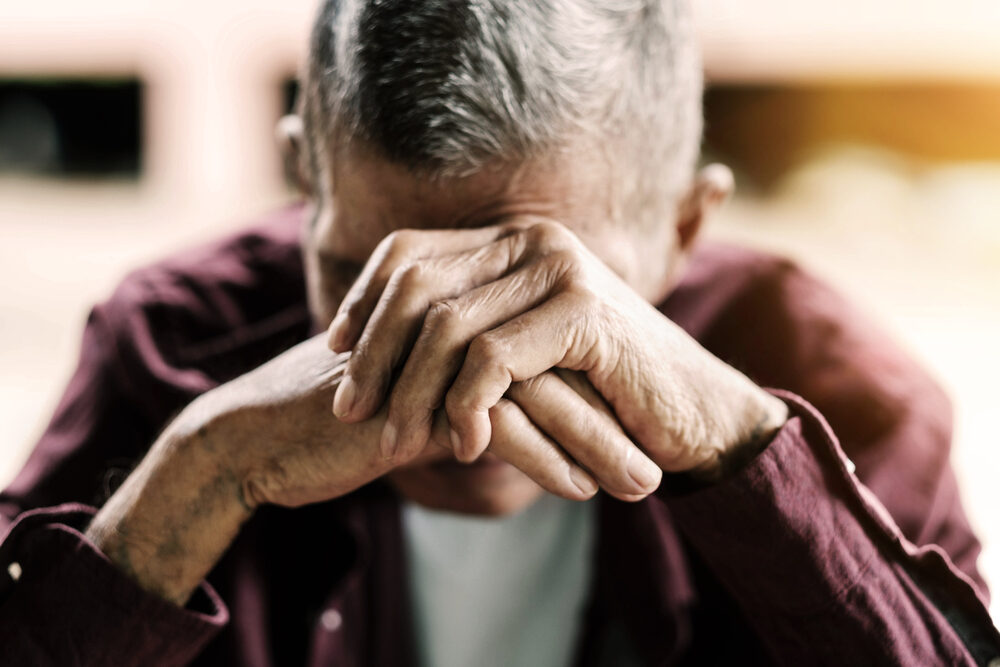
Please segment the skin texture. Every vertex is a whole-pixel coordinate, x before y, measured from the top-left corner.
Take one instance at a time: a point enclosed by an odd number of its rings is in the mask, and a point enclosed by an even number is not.
[[[394,269],[435,251],[467,249],[498,235],[498,229],[481,227],[497,220],[541,221],[555,216],[574,220],[576,231],[604,250],[606,259],[645,288],[652,299],[666,291],[669,274],[663,262],[643,261],[637,254],[644,244],[627,239],[607,216],[613,213],[607,175],[573,153],[528,165],[491,169],[468,178],[441,183],[421,179],[356,147],[348,147],[332,164],[327,205],[317,210],[304,242],[310,301],[321,325],[329,323],[345,295],[344,277],[358,277],[355,290],[364,285],[385,285]],[[515,389],[493,410],[519,425],[517,432],[532,434],[520,439],[519,452],[501,452],[502,460],[490,455],[472,467],[446,462],[395,472],[388,477],[405,496],[427,506],[459,512],[496,515],[521,510],[539,497],[544,488],[564,496],[546,477],[551,467],[542,461],[564,459],[564,448],[554,446],[550,437],[536,431],[522,406],[526,393]],[[437,292],[437,298],[456,296],[477,283],[478,276],[467,275],[467,263],[459,261],[446,276],[438,273],[439,284],[446,283],[450,292]],[[406,345],[415,337],[412,324],[431,305],[429,298],[409,319],[380,329],[382,341],[394,340]],[[658,470],[647,460],[647,484],[640,488],[623,482],[606,488],[622,499],[644,498],[659,482]],[[596,422],[610,431],[604,439],[613,442],[627,441],[615,419]],[[566,384],[549,377],[545,390],[559,396],[568,395]],[[363,416],[370,415],[380,398],[371,394]],[[646,235],[651,238],[668,247],[671,240],[663,233]],[[594,394],[586,382],[576,382],[576,387]],[[602,400],[591,397],[590,401],[608,412]],[[636,449],[636,459],[647,458]],[[378,293],[370,293],[368,306]],[[472,238],[455,231],[464,229]],[[578,468],[577,477],[588,474]],[[523,442],[533,440],[530,449]]]
[[[614,219],[607,173],[572,152],[542,162],[505,168],[446,183],[423,180],[354,146],[334,161],[331,205],[318,211],[306,245],[330,263],[369,258],[349,293],[324,300],[322,270],[308,273],[316,310],[329,314],[340,304],[330,328],[331,349],[355,352],[333,408],[342,421],[361,422],[388,401],[388,421],[379,445],[384,457],[405,456],[424,445],[435,411],[446,411],[453,432],[449,440],[458,459],[471,464],[486,449],[511,465],[505,466],[491,457],[490,485],[474,476],[478,468],[440,463],[394,471],[389,477],[403,495],[422,504],[453,511],[495,515],[497,508],[522,509],[539,496],[545,459],[565,452],[607,492],[626,501],[643,497],[659,483],[660,471],[698,471],[711,477],[733,443],[757,441],[754,429],[766,431],[782,421],[780,408],[740,374],[720,363],[648,304],[664,298],[705,214],[725,194],[727,172],[714,167],[702,176],[672,224],[657,230],[639,229]],[[585,375],[575,384],[595,387],[615,428],[574,443],[559,437],[562,423],[605,424],[585,401],[552,376],[535,377],[553,367]],[[497,406],[538,427],[547,435],[537,446],[509,451],[490,441]]]
[[[330,329],[251,372],[199,397],[169,426],[128,480],[99,512],[88,529],[88,537],[141,586],[182,605],[260,504],[300,505],[338,497],[383,476],[404,496],[429,507],[494,516],[520,511],[547,491],[575,500],[590,499],[599,488],[626,501],[643,498],[657,488],[663,469],[716,477],[732,454],[756,447],[786,420],[784,405],[705,351],[649,304],[665,297],[705,216],[728,192],[728,170],[704,171],[678,205],[678,216],[655,229],[638,229],[617,218],[609,175],[585,154],[569,151],[529,164],[491,168],[462,179],[430,182],[355,146],[340,148],[320,182],[306,182],[306,192],[323,192],[302,242],[310,304],[315,320]],[[286,121],[284,145],[295,150],[299,123]]]

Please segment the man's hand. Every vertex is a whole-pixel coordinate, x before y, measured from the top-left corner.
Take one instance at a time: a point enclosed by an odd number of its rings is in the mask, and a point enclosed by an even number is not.
[[[355,350],[334,403],[334,412],[347,423],[367,419],[388,400],[388,416],[380,446],[385,457],[409,456],[426,445],[436,409],[444,405],[452,429],[451,442],[458,459],[471,462],[491,444],[490,411],[507,396],[515,401],[534,422],[613,494],[643,496],[659,483],[660,471],[691,471],[710,477],[720,471],[720,463],[738,448],[758,443],[781,427],[787,416],[785,405],[710,354],[629,287],[562,225],[548,220],[528,219],[474,230],[398,231],[383,241],[344,300],[328,333],[333,351]],[[601,394],[638,447],[623,435],[580,443],[563,441],[562,431],[585,416],[583,399],[567,393],[555,401],[541,400],[531,392],[547,385],[552,367],[580,371]]]
[[[349,355],[330,353],[321,335],[299,345],[256,370],[200,399],[209,405],[205,416],[198,421],[216,424],[216,437],[223,445],[222,454],[242,485],[244,502],[251,507],[264,503],[295,506],[337,498],[399,467],[452,457],[447,419],[442,409],[431,415],[432,428],[423,445],[390,460],[380,455],[378,444],[385,425],[386,409],[378,412],[365,421],[351,424],[342,423],[330,414],[330,405],[348,362]],[[555,494],[578,500],[593,496],[598,484],[555,447],[547,447],[543,433],[514,405],[500,400],[491,412],[493,448],[510,453],[530,448],[549,463],[543,471],[537,471],[540,484]],[[557,402],[569,393],[581,399],[561,378],[549,373],[543,390],[524,388],[535,393],[540,401]],[[609,419],[590,430],[575,424],[564,436],[572,442],[616,431]],[[596,412],[588,406],[587,414]]]
[[[348,355],[331,353],[321,336],[302,343],[259,368],[198,398],[170,425],[130,477],[98,513],[87,532],[96,545],[143,587],[182,604],[219,558],[256,507],[265,503],[295,506],[339,497],[401,466],[452,456],[443,410],[430,417],[433,426],[423,444],[389,461],[379,453],[378,443],[385,424],[385,410],[360,423],[344,424],[330,414],[330,405],[343,374]],[[498,401],[490,412],[493,446],[520,461],[531,455],[530,476],[551,492],[577,501],[591,497],[598,489],[596,481],[553,443],[510,401]],[[527,388],[541,403],[556,403],[568,394],[578,395],[558,377],[551,375]],[[579,423],[563,435],[570,443],[607,435],[616,429],[611,419],[592,417],[592,423]],[[598,401],[592,390],[579,387],[591,400]]]

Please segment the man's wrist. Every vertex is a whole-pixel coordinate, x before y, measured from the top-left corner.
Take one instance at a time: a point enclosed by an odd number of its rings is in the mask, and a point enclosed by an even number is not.
[[[731,438],[721,455],[704,465],[689,471],[690,475],[700,481],[707,482],[719,481],[741,470],[761,453],[788,420],[788,409],[784,402],[753,384],[752,389],[745,401],[744,417],[740,420],[741,426]]]
[[[241,526],[252,514],[252,509],[244,499],[240,479],[228,465],[224,443],[210,425],[194,427],[186,410],[157,442],[133,473],[97,514],[87,531],[87,536],[113,563],[145,589],[182,606],[232,542]]]

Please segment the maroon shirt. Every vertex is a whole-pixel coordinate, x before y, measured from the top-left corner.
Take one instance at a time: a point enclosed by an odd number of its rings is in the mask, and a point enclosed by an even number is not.
[[[979,546],[963,514],[949,460],[951,409],[940,389],[887,339],[836,295],[787,261],[730,247],[705,244],[694,254],[684,278],[661,310],[711,351],[784,399],[793,415],[761,455],[724,482],[698,488],[681,475],[667,476],[656,495],[634,505],[599,496],[595,573],[577,651],[578,664],[844,664],[981,665],[1000,655],[1000,638],[986,611],[987,592],[975,564]],[[398,499],[379,481],[343,498],[294,510],[262,507],[183,610],[138,588],[82,536],[89,518],[175,414],[196,396],[261,364],[311,334],[298,239],[304,214],[296,207],[251,230],[132,273],[88,319],[79,365],[54,416],[24,469],[0,498],[0,565],[20,564],[20,578],[0,576],[0,663],[15,665],[353,665],[411,665],[414,653]]]

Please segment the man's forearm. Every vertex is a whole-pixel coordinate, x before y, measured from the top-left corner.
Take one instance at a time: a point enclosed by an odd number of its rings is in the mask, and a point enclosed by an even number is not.
[[[219,434],[210,426],[198,425],[190,407],[164,433],[137,468],[94,518],[86,534],[115,564],[144,588],[179,605],[185,604],[191,594],[229,546],[242,524],[253,513],[243,497],[239,478],[218,453],[222,448]]]

